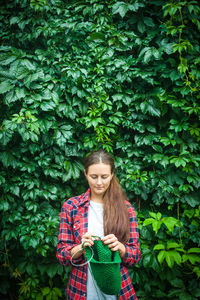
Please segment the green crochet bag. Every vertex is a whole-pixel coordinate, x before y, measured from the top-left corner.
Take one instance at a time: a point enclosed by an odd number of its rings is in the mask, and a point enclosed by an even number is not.
[[[110,295],[116,295],[120,292],[121,286],[121,280],[120,267],[121,259],[118,251],[111,251],[108,246],[103,244],[100,238],[99,240],[94,240],[94,244],[91,248],[89,247],[85,247],[83,252],[85,257],[90,263],[92,274],[98,286],[103,293]]]

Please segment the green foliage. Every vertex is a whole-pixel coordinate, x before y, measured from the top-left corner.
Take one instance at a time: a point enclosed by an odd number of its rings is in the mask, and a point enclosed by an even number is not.
[[[129,198],[137,208],[141,240],[142,260],[131,273],[139,299],[198,299],[200,294],[198,279],[200,275],[199,262],[199,227],[200,209],[199,204],[200,146],[200,115],[199,96],[200,84],[199,33],[200,27],[198,1],[145,1],[108,1],[88,0],[84,1],[44,0],[8,0],[0,4],[1,11],[0,82],[1,107],[0,126],[0,182],[1,196],[0,203],[1,225],[0,256],[1,260],[0,275],[0,294],[6,299],[17,297],[21,299],[63,299],[69,268],[63,268],[56,260],[55,255],[61,205],[67,198],[84,192],[87,187],[83,173],[83,158],[89,151],[102,147],[116,156],[117,175]]]

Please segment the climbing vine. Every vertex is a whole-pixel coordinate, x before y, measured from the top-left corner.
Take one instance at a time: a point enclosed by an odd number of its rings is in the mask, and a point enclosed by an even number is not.
[[[3,299],[36,300],[60,299],[64,297],[69,268],[63,268],[55,258],[59,221],[59,214],[62,203],[69,197],[83,193],[87,188],[83,172],[83,157],[93,149],[103,148],[115,155],[116,173],[131,202],[137,210],[142,256],[141,262],[130,273],[139,299],[154,299],[194,300],[200,297],[199,243],[200,239],[199,228],[200,208],[199,203],[200,171],[200,135],[199,118],[200,114],[199,95],[200,80],[199,37],[200,26],[198,1],[162,0],[101,1],[97,0],[76,1],[56,0],[9,0],[1,3],[0,90],[1,99],[0,132],[0,213],[1,217],[0,256],[1,260],[0,275],[0,295]]]

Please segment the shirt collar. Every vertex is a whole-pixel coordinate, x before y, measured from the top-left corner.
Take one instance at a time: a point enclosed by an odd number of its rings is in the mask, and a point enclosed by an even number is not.
[[[79,206],[83,206],[84,205],[89,206],[90,200],[90,187],[85,193],[81,195],[80,199]]]

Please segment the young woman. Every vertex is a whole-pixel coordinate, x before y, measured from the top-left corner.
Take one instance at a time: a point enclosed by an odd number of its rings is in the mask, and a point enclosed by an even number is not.
[[[62,207],[60,218],[61,218],[57,249],[57,257],[62,265],[69,265],[73,255],[73,261],[77,266],[72,266],[67,286],[67,300],[96,300],[100,299],[113,300],[117,300],[116,296],[104,295],[97,290],[98,286],[94,286],[94,282],[90,270],[87,265],[79,266],[85,262],[83,255],[82,246],[92,246],[94,242],[92,236],[100,236],[104,244],[107,244],[112,251],[118,251],[122,261],[120,266],[121,280],[120,300],[136,300],[137,298],[129,276],[127,267],[133,267],[140,259],[139,239],[136,215],[134,209],[127,200],[125,195],[121,188],[117,179],[114,174],[115,168],[112,156],[103,150],[93,152],[85,158],[84,167],[84,172],[90,188],[85,193],[67,200]]]

